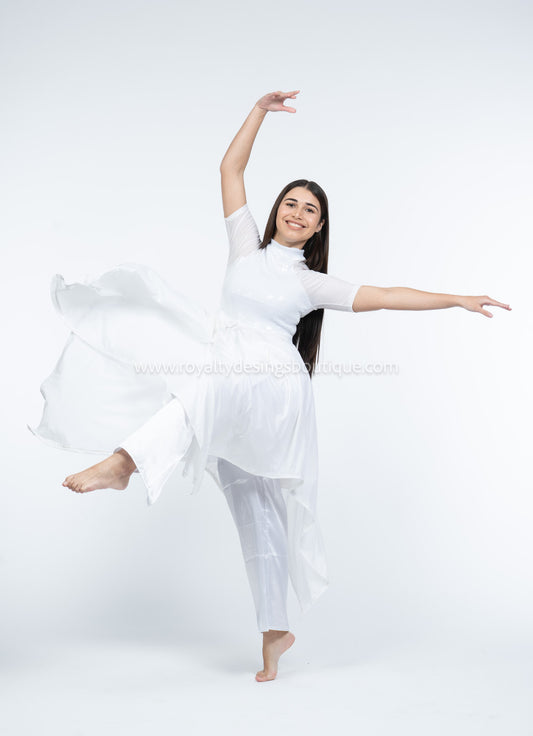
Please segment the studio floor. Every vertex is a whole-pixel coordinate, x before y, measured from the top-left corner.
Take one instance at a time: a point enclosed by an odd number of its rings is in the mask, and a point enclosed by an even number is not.
[[[2,732],[9,736],[33,736],[38,733],[59,736],[133,736],[140,734],[234,734],[355,733],[368,736],[529,736],[533,731],[531,690],[533,662],[519,651],[457,642],[455,646],[374,652],[366,648],[358,661],[346,661],[339,651],[313,658],[311,643],[296,640],[294,647],[283,658],[276,681],[257,683],[253,677],[261,665],[259,645],[255,654],[248,641],[232,644],[229,640],[209,643],[88,639],[55,645],[17,644],[6,651],[0,676]]]

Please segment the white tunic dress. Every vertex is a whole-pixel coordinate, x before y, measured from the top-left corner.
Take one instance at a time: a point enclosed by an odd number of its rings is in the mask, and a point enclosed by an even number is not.
[[[222,457],[253,475],[277,479],[287,509],[290,580],[304,614],[328,586],[326,558],[317,518],[318,456],[315,410],[311,379],[292,338],[300,319],[317,307],[350,311],[359,285],[308,269],[303,251],[272,241],[264,248],[255,222],[246,204],[225,219],[229,243],[229,253],[220,306],[213,314],[169,285],[152,269],[137,263],[122,263],[91,282],[66,284],[59,274],[52,279],[51,299],[71,331],[54,371],[40,386],[45,403],[40,425],[28,428],[45,442],[68,450],[109,454],[174,396],[180,400],[195,435],[183,460],[182,477],[188,477],[192,468],[191,495],[199,491],[206,470],[221,488],[217,459]],[[154,503],[158,495],[148,495],[148,504]]]

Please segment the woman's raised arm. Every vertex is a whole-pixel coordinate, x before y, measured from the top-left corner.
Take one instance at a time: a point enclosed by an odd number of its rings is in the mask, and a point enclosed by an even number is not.
[[[227,217],[246,203],[246,196],[243,177],[257,133],[268,111],[284,111],[296,113],[294,108],[284,106],[284,101],[288,98],[295,98],[299,90],[285,93],[279,91],[265,95],[256,103],[228,148],[220,165],[222,194],[224,217]]]

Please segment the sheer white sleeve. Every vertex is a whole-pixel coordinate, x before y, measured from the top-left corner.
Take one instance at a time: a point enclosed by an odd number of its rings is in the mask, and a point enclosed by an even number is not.
[[[302,269],[300,272],[302,284],[310,303],[312,307],[309,311],[320,308],[331,309],[345,311],[353,311],[352,307],[355,297],[360,285],[347,281],[335,276],[308,269]]]
[[[234,262],[237,258],[245,256],[257,250],[262,241],[255,221],[246,202],[242,207],[235,211],[225,219],[225,221],[229,244],[228,265]]]

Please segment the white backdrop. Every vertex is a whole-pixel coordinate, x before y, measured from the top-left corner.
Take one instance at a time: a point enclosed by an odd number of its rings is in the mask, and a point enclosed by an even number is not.
[[[214,309],[218,302],[227,253],[218,168],[227,147],[257,99],[269,91],[300,89],[295,114],[269,112],[258,135],[245,176],[249,205],[262,233],[274,199],[286,182],[302,177],[316,180],[328,193],[331,220],[329,272],[356,283],[488,296],[512,305],[512,313],[491,306],[492,319],[457,308],[420,312],[381,311],[357,314],[325,312],[321,360],[397,364],[397,375],[318,375],[314,380],[320,447],[319,516],[329,558],[331,586],[312,612],[301,618],[291,589],[289,611],[295,633],[306,637],[312,652],[346,665],[377,650],[446,647],[453,642],[531,655],[532,584],[531,413],[532,319],[526,304],[531,279],[532,133],[532,9],[524,2],[271,1],[267,3],[91,2],[4,2],[2,9],[2,137],[3,469],[0,555],[3,596],[0,624],[5,661],[18,662],[22,649],[75,639],[177,641],[258,640],[253,606],[236,532],[222,494],[207,475],[200,495],[191,498],[177,475],[156,504],[148,509],[141,480],[135,476],[126,492],[100,491],[80,496],[60,485],[65,476],[96,462],[95,458],[45,447],[25,426],[38,423],[42,407],[39,386],[54,366],[69,333],[49,301],[49,282],[56,272],[72,282],[130,260],[151,265],[173,285]]]

